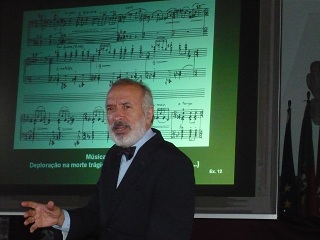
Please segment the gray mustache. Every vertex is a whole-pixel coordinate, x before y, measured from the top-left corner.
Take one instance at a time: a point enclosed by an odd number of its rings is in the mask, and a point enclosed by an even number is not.
[[[111,126],[113,130],[114,129],[118,127],[129,127],[131,126],[127,123],[123,121],[119,121],[117,122],[116,122]]]

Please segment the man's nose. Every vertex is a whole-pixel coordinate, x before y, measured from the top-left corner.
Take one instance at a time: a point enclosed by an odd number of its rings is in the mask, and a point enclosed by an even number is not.
[[[113,118],[118,121],[119,119],[120,121],[123,117],[123,111],[120,110],[122,109],[116,109],[113,115]]]

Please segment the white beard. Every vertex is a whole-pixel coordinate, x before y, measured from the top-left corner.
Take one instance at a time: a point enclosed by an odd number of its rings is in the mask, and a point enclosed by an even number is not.
[[[114,141],[117,146],[125,147],[129,147],[133,145],[137,142],[145,135],[146,131],[145,126],[146,122],[146,118],[143,116],[140,121],[139,121],[135,124],[132,126],[127,123],[128,122],[120,121],[115,122],[112,126],[108,125],[108,128],[111,139]],[[123,124],[127,126],[131,129],[131,132],[130,132],[125,136],[121,134],[117,134],[112,131],[113,127],[118,124]]]

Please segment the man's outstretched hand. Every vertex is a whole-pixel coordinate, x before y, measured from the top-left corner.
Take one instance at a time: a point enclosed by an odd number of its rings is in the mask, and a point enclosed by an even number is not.
[[[55,205],[53,201],[50,201],[46,204],[39,203],[31,201],[23,201],[21,204],[22,208],[23,207],[31,208],[23,214],[24,218],[25,218],[24,225],[27,225],[32,224],[30,228],[30,232],[33,233],[37,228],[48,227],[55,225],[62,226],[62,225],[64,221],[64,214],[61,208]]]

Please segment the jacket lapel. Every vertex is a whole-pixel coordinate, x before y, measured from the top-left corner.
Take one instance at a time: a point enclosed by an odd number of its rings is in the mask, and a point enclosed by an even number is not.
[[[157,133],[139,149],[134,159],[126,173],[121,182],[116,190],[113,200],[112,214],[111,214],[109,219],[111,220],[121,203],[121,202],[127,193],[130,188],[138,179],[146,169],[152,160],[151,155],[154,149],[159,143],[163,141],[161,133],[157,130],[152,130]],[[117,175],[111,177],[117,182],[118,170],[113,172],[117,174]]]

